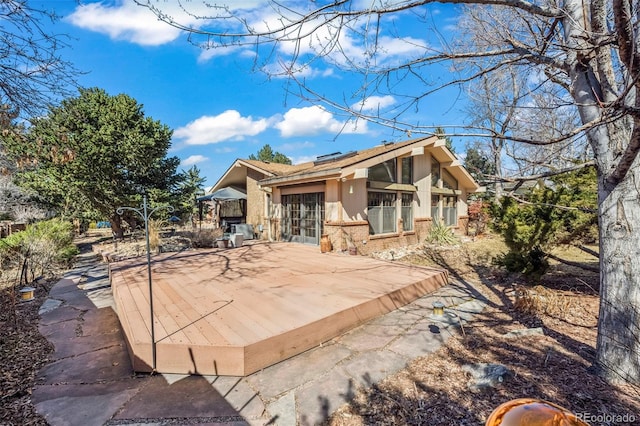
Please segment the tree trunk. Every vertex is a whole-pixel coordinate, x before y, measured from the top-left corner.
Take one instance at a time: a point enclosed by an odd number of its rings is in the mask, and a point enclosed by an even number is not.
[[[593,150],[598,172],[598,207],[600,262],[600,304],[596,350],[595,368],[600,376],[613,383],[622,382],[640,383],[640,264],[638,260],[640,252],[640,210],[638,206],[640,191],[640,164],[636,156],[627,173],[616,179],[610,179],[627,150],[632,155],[638,154],[629,145],[631,133],[627,130],[632,127],[624,117],[608,124],[591,127],[587,132],[587,137]],[[592,22],[600,29],[606,21],[605,8],[594,8],[589,20],[584,14],[586,10],[580,0],[567,0],[563,9],[569,18],[563,21],[567,44],[573,48],[564,63],[570,64],[571,93],[583,124],[594,122],[601,119],[605,113],[603,101],[609,103],[617,98],[609,89],[615,83],[608,80],[615,67],[609,56],[603,54],[609,47],[605,45],[595,49],[600,55],[588,58],[582,53],[589,51],[588,38],[583,36],[589,32],[584,23]]]
[[[637,159],[625,179],[613,187],[605,181],[605,176],[599,175],[600,270],[600,303],[599,322],[596,353],[596,365],[599,374],[610,382],[625,382],[640,383],[640,261],[640,209],[638,205],[639,200],[640,164]]]
[[[503,195],[503,186],[504,184],[502,180],[503,175],[502,172],[502,148],[505,143],[501,140],[494,140],[491,144],[492,146],[493,164],[495,168],[495,174],[496,178],[495,187],[494,202],[499,203]]]
[[[114,237],[119,239],[123,239],[124,237],[124,232],[122,226],[122,219],[120,215],[116,214],[114,214],[110,219],[111,227]]]

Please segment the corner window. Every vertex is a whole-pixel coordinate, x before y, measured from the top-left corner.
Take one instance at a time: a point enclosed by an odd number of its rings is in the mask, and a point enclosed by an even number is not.
[[[394,183],[397,181],[396,167],[396,163],[395,159],[392,159],[376,165],[369,168],[368,173],[368,177],[370,181],[376,181]]]
[[[442,170],[443,187],[449,189],[453,190],[457,190],[458,188],[458,183],[456,179],[445,169]]]
[[[396,225],[397,221],[396,216],[396,193],[388,192],[370,192],[368,194],[368,205],[367,214],[369,225],[370,235],[396,232]]]
[[[439,187],[440,177],[440,164],[435,158],[431,157],[431,186],[434,187]]]

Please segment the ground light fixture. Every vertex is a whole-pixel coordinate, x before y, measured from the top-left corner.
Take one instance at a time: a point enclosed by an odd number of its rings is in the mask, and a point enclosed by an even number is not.
[[[165,209],[171,214],[174,210],[174,206],[162,205],[150,210],[148,208],[147,199],[146,195],[143,195],[143,202],[141,208],[125,207],[119,207],[116,211],[118,215],[122,215],[126,210],[135,212],[137,214],[143,219],[145,226],[146,252],[149,295],[150,311],[150,325],[152,353],[152,374],[156,373],[156,347],[154,321],[153,294],[153,290],[151,268],[150,245],[149,234],[149,219],[155,212],[160,210]]]
[[[433,314],[439,316],[445,315],[444,314],[444,305],[443,303],[439,301],[435,301],[432,306],[433,308]]]
[[[21,289],[20,290],[20,296],[21,301],[30,301],[34,299],[34,294],[35,288],[31,287],[25,287]]]

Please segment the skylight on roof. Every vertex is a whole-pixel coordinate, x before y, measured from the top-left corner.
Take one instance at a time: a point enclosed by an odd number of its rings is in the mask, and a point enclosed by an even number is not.
[[[345,158],[351,157],[357,153],[356,151],[351,151],[344,154],[341,152],[336,152],[329,154],[317,156],[315,162],[314,160],[314,165],[316,165],[328,162],[335,161]]]

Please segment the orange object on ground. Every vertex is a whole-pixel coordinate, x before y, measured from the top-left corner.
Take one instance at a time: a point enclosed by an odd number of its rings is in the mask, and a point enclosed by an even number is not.
[[[523,398],[506,402],[495,409],[486,421],[485,426],[589,426],[588,424],[580,420],[572,413],[568,410],[555,404],[542,400],[527,398]]]

